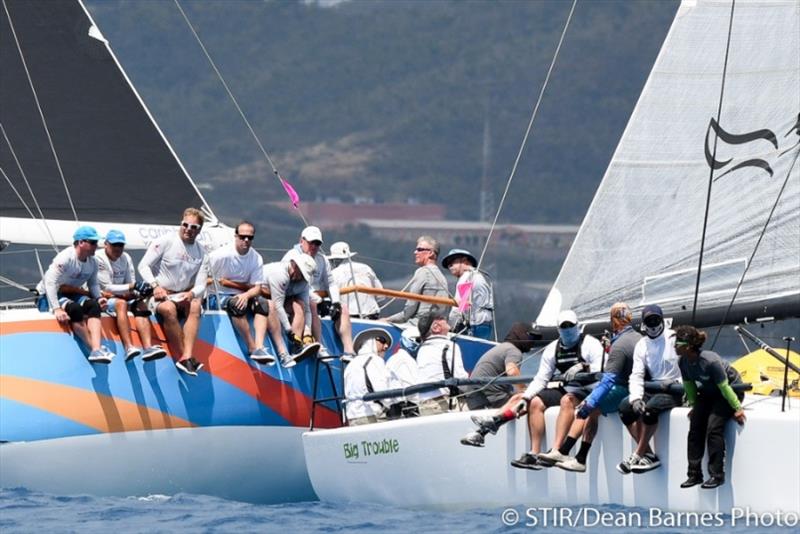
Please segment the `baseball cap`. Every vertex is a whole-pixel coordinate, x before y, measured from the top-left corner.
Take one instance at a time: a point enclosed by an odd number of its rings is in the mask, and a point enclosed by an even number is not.
[[[663,312],[659,305],[652,304],[644,307],[642,311],[642,320],[646,319],[650,316],[655,315],[663,318]]]
[[[300,237],[310,242],[315,241],[323,242],[321,230],[316,226],[307,226],[302,232]]]
[[[557,324],[560,328],[560,326],[565,323],[570,323],[573,325],[577,325],[578,321],[577,317],[574,311],[570,310],[564,310],[559,313],[557,320]]]
[[[105,241],[110,244],[125,244],[126,240],[124,235],[121,231],[112,229],[108,231],[105,237]]]
[[[297,253],[292,255],[289,259],[295,262],[301,273],[304,279],[307,283],[311,283],[315,273],[317,265],[315,260],[310,255],[303,253]]]
[[[73,241],[78,241],[82,240],[91,241],[99,241],[103,237],[98,234],[95,228],[90,226],[82,226],[77,228],[73,234]]]

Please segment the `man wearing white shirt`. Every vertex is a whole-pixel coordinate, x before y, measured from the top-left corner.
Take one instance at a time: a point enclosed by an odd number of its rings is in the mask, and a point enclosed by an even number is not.
[[[115,317],[120,337],[123,343],[127,362],[141,353],[143,361],[150,361],[166,356],[166,351],[159,345],[152,344],[151,326],[149,318],[151,314],[141,296],[153,290],[147,283],[136,283],[132,259],[124,249],[126,240],[124,234],[117,230],[109,230],[106,235],[104,248],[95,253],[98,264],[98,281],[104,297],[108,298],[107,313]],[[128,313],[129,309],[133,314],[137,329],[144,348],[137,347],[132,344]]]
[[[382,284],[372,268],[365,263],[352,261],[352,257],[358,254],[351,251],[347,242],[336,242],[331,246],[330,253],[327,257],[333,266],[332,274],[335,284],[341,289],[350,286],[361,286],[382,289]],[[375,296],[362,292],[355,292],[342,296],[342,304],[348,308],[351,317],[359,317],[374,320],[380,318],[380,308]]]
[[[177,232],[164,235],[151,243],[138,266],[142,279],[153,287],[153,295],[150,301],[151,311],[155,311],[163,320],[164,331],[174,356],[180,354],[175,366],[181,371],[193,377],[205,365],[192,356],[198,331],[203,297],[206,287],[208,275],[207,255],[201,244],[196,241],[204,223],[204,215],[199,209],[187,208],[183,214],[181,223]],[[180,322],[181,317],[186,319],[182,328]]]
[[[358,348],[358,353],[346,367],[344,373],[344,384],[345,396],[348,400],[346,406],[346,413],[349,425],[353,426],[375,422],[385,417],[385,408],[390,403],[391,399],[371,401],[359,400],[366,394],[389,389],[389,382],[384,360],[384,355],[393,342],[391,336],[385,329],[375,328],[360,332],[355,344]]]
[[[450,330],[446,315],[435,309],[419,318],[418,327],[422,341],[417,354],[418,374],[417,379],[419,384],[444,380],[450,378],[469,378],[464,368],[460,349],[453,339],[448,338],[448,334]],[[425,415],[448,412],[452,404],[452,396],[459,394],[456,388],[439,388],[419,393],[419,401],[420,414]]]

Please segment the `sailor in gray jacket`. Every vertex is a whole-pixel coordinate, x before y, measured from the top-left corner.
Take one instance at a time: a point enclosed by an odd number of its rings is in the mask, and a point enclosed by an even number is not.
[[[417,241],[417,245],[414,251],[415,262],[419,267],[415,272],[413,277],[406,287],[407,292],[430,296],[448,297],[448,283],[437,264],[437,259],[440,252],[440,247],[437,241],[429,236],[420,236]],[[411,300],[407,300],[403,310],[386,318],[387,321],[394,323],[408,323],[416,326],[419,318],[431,311],[432,304]],[[449,306],[445,312],[449,314]]]

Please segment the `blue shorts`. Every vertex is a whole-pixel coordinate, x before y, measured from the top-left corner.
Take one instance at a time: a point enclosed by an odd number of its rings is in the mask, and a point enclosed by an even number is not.
[[[620,404],[625,398],[629,396],[629,392],[628,387],[618,385],[614,385],[603,398],[597,407],[599,408],[604,415],[617,412]]]
[[[493,328],[491,323],[482,323],[475,325],[471,325],[469,329],[469,335],[474,337],[483,339],[487,340],[491,340],[493,336]]]

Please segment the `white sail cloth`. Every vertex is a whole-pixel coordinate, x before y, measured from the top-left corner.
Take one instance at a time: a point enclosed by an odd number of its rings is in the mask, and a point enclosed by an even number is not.
[[[797,161],[800,129],[800,2],[740,0],[735,3],[715,155],[715,128],[725,64],[731,9],[730,2],[685,1],[680,8],[630,120],[568,256],[536,323],[552,326],[560,309],[572,309],[585,321],[604,319],[612,302],[623,300],[635,307],[658,302],[667,314],[692,309],[711,162],[715,167],[697,310],[728,307],[777,198],[781,197],[735,301],[734,308],[768,299],[793,299],[797,304],[800,293],[800,165]]]

